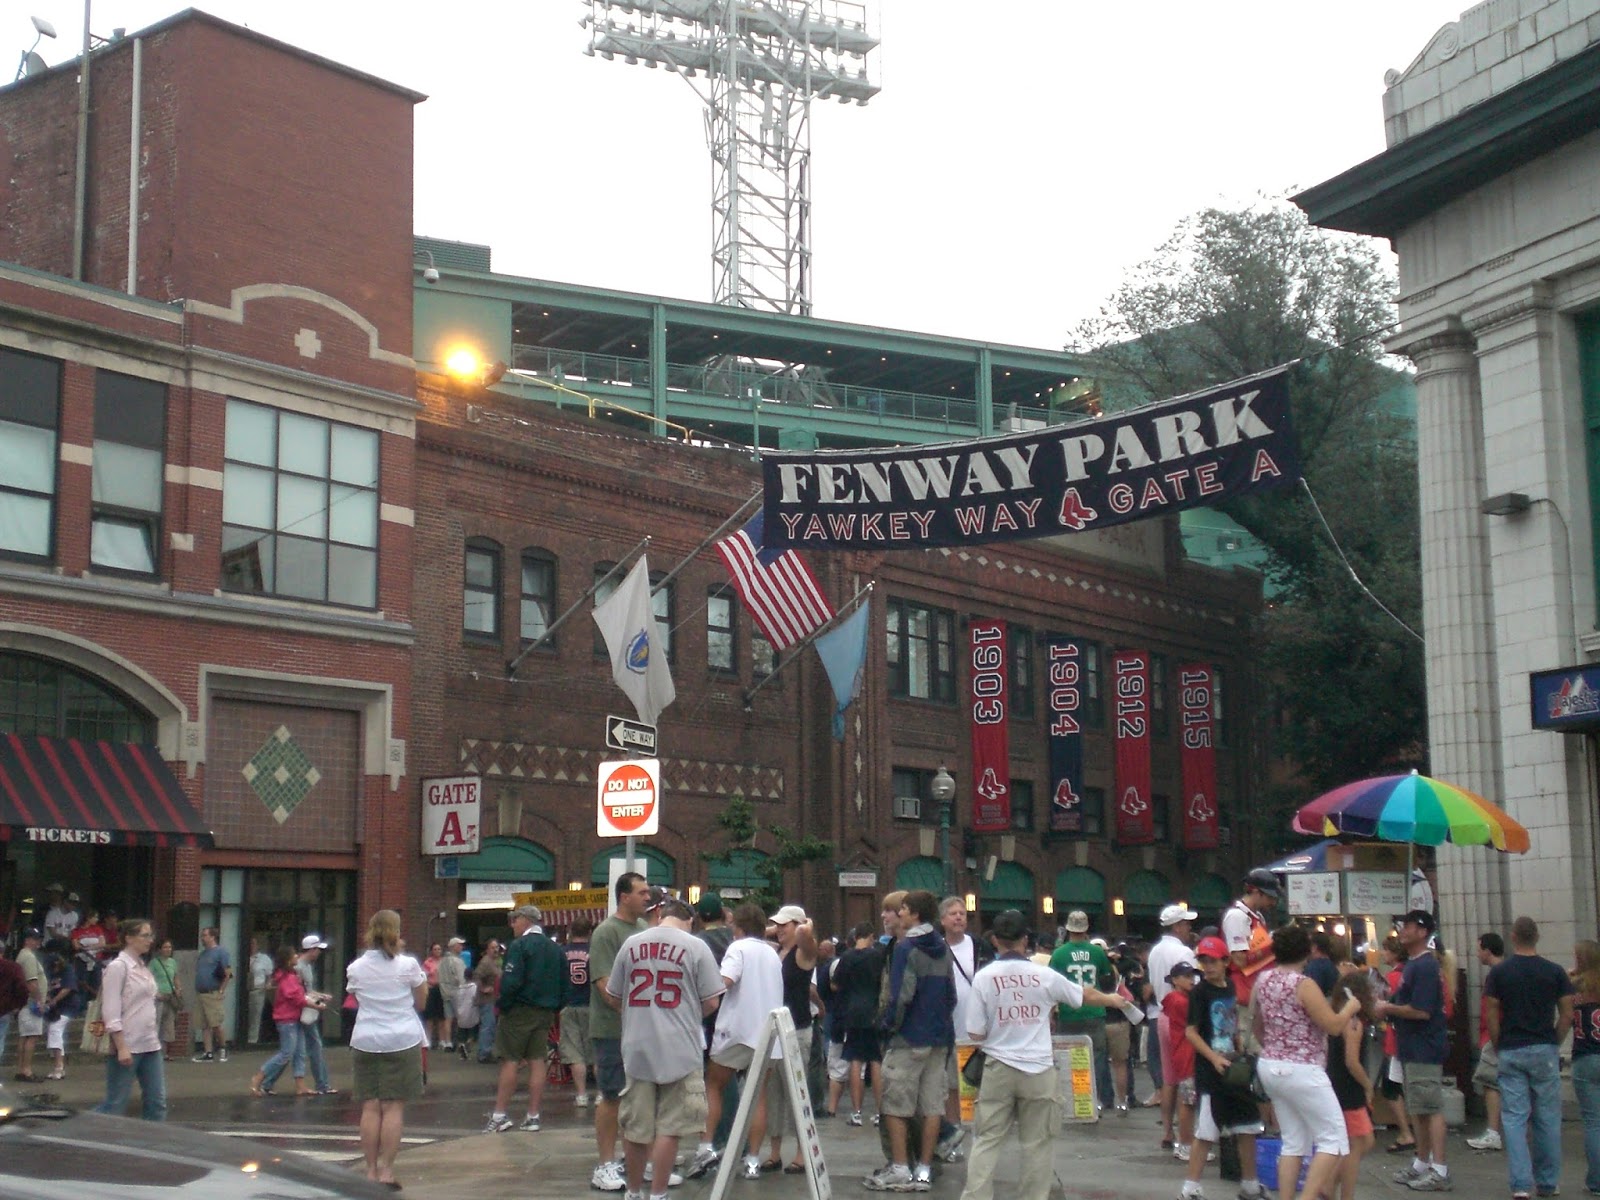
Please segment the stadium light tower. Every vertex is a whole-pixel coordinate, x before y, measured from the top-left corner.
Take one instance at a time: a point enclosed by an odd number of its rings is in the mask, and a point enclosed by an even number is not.
[[[591,30],[587,55],[670,70],[685,77],[707,105],[706,130],[713,161],[713,292],[716,303],[802,315],[811,314],[810,181],[810,104],[816,98],[864,105],[880,89],[869,77],[867,58],[879,41],[868,29],[868,4],[834,0],[585,0],[590,10],[582,23]]]

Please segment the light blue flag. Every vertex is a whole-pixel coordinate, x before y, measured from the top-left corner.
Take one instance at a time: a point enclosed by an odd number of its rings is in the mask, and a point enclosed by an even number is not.
[[[814,643],[830,680],[836,699],[836,709],[833,721],[833,734],[836,740],[843,740],[845,730],[844,713],[861,691],[870,623],[870,594],[851,615],[834,629],[816,638]]]

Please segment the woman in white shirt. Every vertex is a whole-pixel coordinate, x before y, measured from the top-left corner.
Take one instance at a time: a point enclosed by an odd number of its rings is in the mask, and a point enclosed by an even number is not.
[[[399,913],[381,909],[369,922],[367,937],[370,948],[346,969],[346,990],[357,998],[358,1009],[350,1041],[354,1062],[354,1096],[362,1105],[360,1132],[367,1177],[399,1190],[392,1168],[402,1139],[404,1103],[421,1095],[423,1030],[418,1014],[428,995],[427,977],[417,960],[401,952]]]

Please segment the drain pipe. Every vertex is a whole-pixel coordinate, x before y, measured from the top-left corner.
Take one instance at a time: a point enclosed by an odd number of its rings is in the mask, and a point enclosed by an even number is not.
[[[132,47],[132,68],[128,194],[127,273],[126,292],[131,295],[137,294],[138,279],[137,274],[138,252],[142,73],[142,38],[135,38]]]
[[[89,70],[90,46],[90,12],[92,0],[85,0],[82,48],[80,67],[74,207],[74,224],[72,262],[72,279],[82,281],[83,275],[87,189],[88,125],[90,94]]]

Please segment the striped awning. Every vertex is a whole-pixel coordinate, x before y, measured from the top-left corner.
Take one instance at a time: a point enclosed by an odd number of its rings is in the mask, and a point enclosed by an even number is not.
[[[542,924],[547,927],[567,927],[580,919],[586,920],[594,927],[607,919],[608,911],[603,906],[594,908],[577,908],[552,910],[542,913]]]
[[[0,839],[24,839],[43,843],[95,845],[212,846],[212,833],[155,747],[8,733],[0,735]]]

